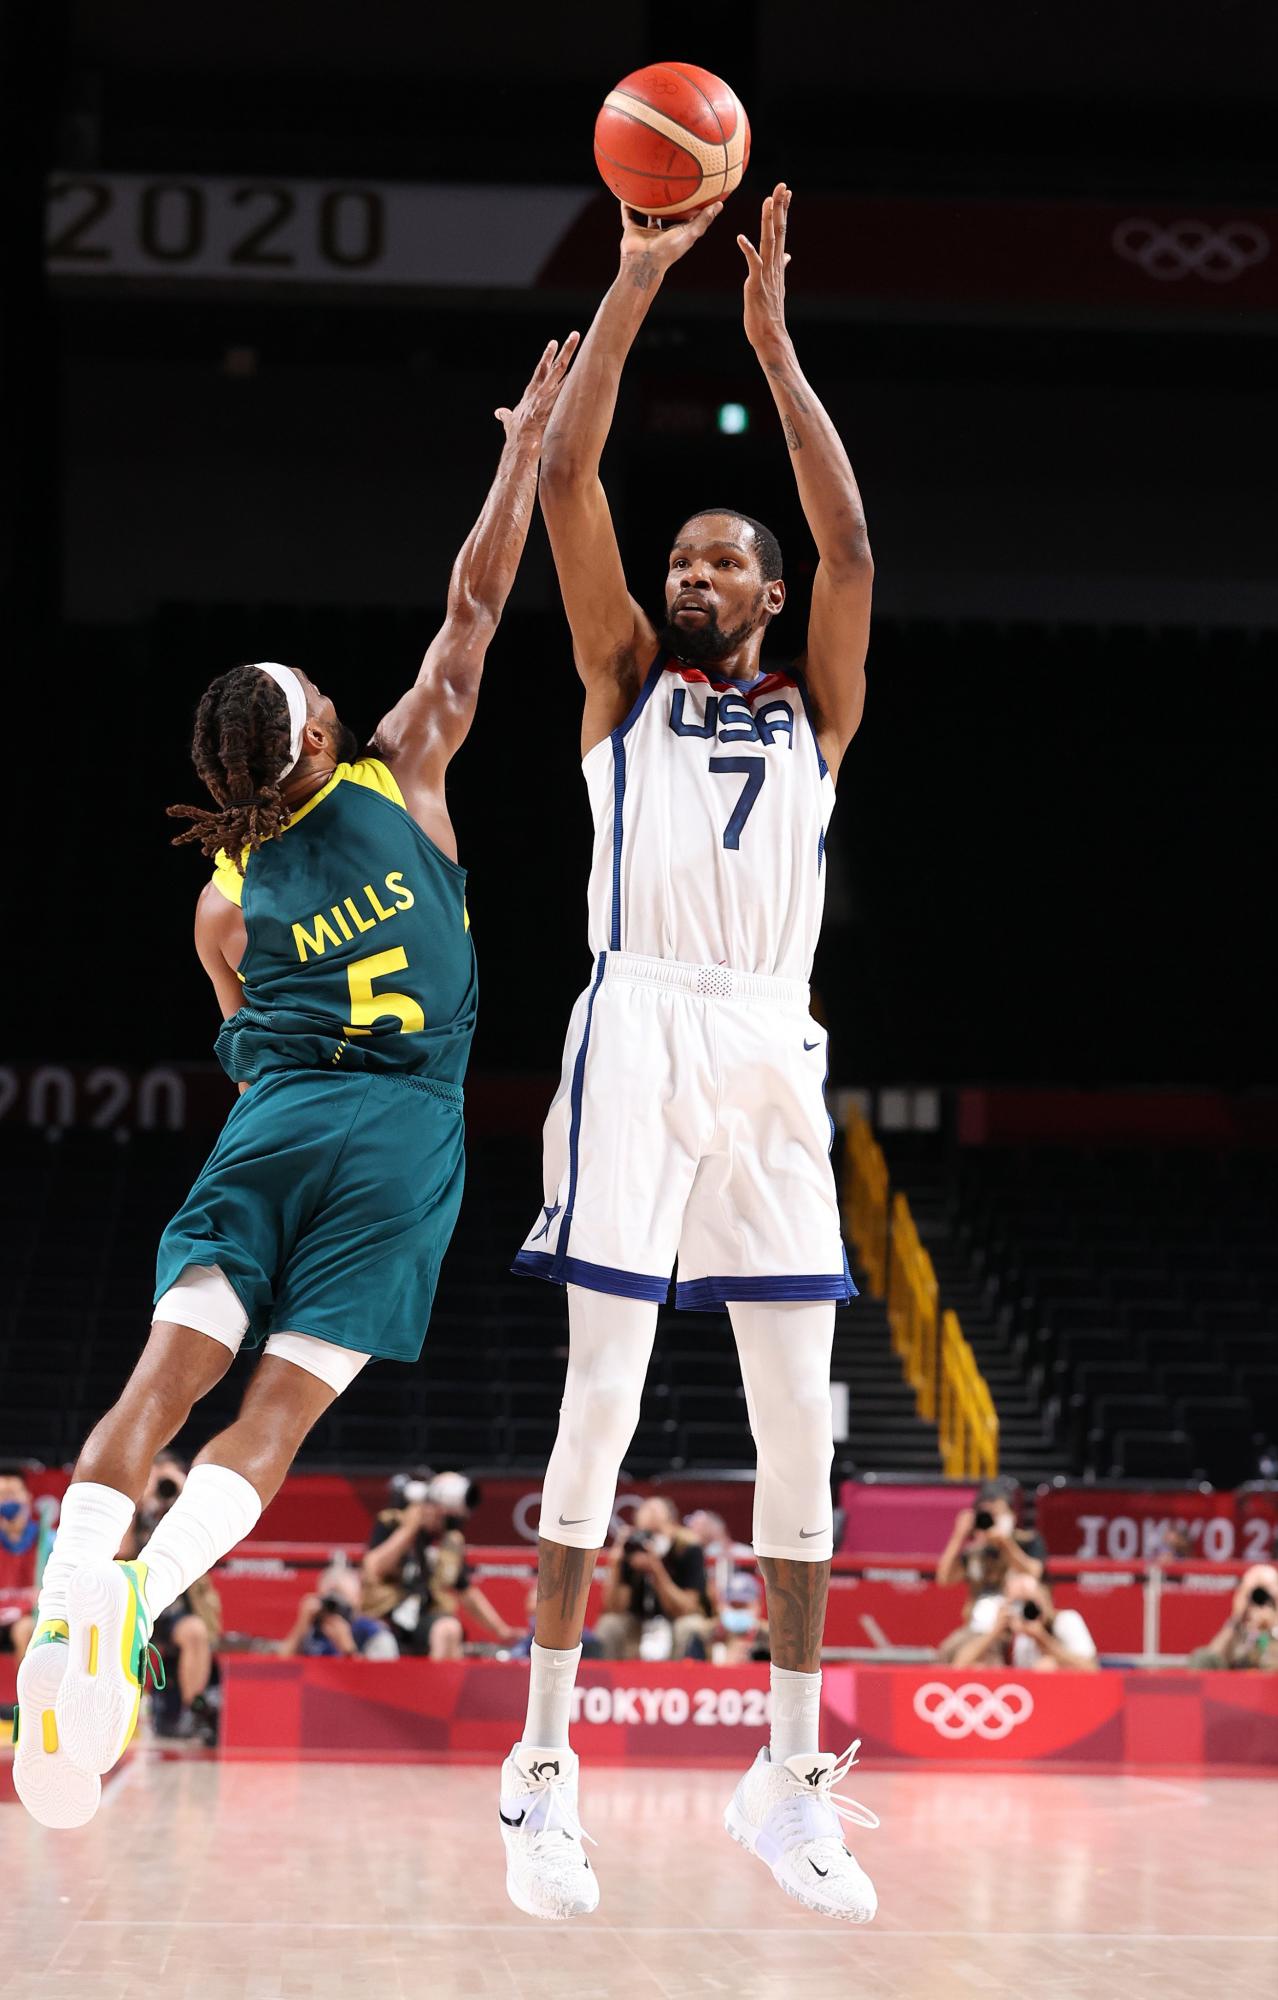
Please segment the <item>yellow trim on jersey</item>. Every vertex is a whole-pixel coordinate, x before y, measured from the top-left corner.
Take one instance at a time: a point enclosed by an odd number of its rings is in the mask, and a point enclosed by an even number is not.
[[[379,758],[362,758],[351,764],[339,764],[323,787],[291,814],[290,827],[298,823],[331,793],[340,782],[347,781],[376,792],[406,811],[404,799],[393,773]],[[244,876],[252,851],[247,845],[243,850],[239,869],[224,850],[219,850],[215,858],[212,882],[221,894],[238,907],[242,905]]]

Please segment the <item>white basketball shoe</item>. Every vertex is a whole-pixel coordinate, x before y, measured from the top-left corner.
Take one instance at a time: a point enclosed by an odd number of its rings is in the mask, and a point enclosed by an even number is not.
[[[56,1700],[69,1659],[67,1622],[48,1618],[40,1623],[18,1668],[12,1780],[17,1794],[31,1816],[48,1828],[73,1828],[86,1824],[97,1811],[101,1795],[101,1777],[74,1764],[61,1741],[56,1718]]]
[[[724,1816],[728,1834],[768,1865],[780,1886],[801,1905],[827,1916],[856,1923],[870,1922],[877,1910],[877,1897],[872,1883],[843,1843],[841,1820],[871,1829],[880,1825],[877,1816],[856,1801],[839,1795],[834,1788],[855,1764],[859,1740],[839,1758],[830,1753],[798,1755],[774,1766],[765,1747],[742,1779]]]
[[[539,1748],[521,1742],[515,1746],[502,1767],[499,1815],[507,1859],[506,1888],[511,1901],[527,1915],[558,1921],[591,1913],[599,1906],[599,1883],[584,1852],[585,1835],[578,1817],[578,1757],[568,1748]]]

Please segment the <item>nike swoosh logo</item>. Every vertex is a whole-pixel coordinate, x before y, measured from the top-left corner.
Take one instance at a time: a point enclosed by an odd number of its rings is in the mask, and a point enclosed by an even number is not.
[[[576,1525],[582,1525],[587,1523],[592,1517],[580,1517],[570,1520],[563,1517],[561,1512],[559,1519],[559,1525],[570,1527]]]
[[[809,1864],[820,1877],[825,1878],[829,1871],[819,1868],[809,1857]]]
[[[526,1809],[521,1810],[517,1818],[508,1818],[499,1808],[499,1817],[504,1825],[514,1828],[521,1826],[526,1816]]]
[[[805,1052],[810,1052],[819,1046],[819,1041],[809,1042],[805,1040],[803,1046]]]
[[[800,1538],[803,1539],[815,1538],[830,1532],[828,1528],[823,1530],[809,1531],[800,1530]]]

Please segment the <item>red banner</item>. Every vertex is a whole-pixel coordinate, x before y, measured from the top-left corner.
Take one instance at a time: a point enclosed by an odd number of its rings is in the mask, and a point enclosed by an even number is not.
[[[376,1513],[388,1504],[386,1479],[294,1473],[265,1512],[253,1536],[254,1541],[313,1542],[335,1545],[365,1541]],[[671,1499],[682,1517],[702,1507],[722,1516],[733,1539],[748,1542],[752,1534],[753,1480],[689,1480],[661,1478],[620,1484],[613,1521],[629,1521],[641,1499],[657,1490]],[[467,1540],[479,1544],[536,1546],[540,1510],[540,1477],[483,1479],[480,1504],[466,1523]]]
[[[1267,1561],[1278,1524],[1278,1489],[1251,1489],[1242,1494],[1181,1489],[1161,1492],[1086,1486],[1070,1486],[1041,1491],[1037,1506],[1038,1526],[1053,1557],[1148,1563],[1169,1555],[1168,1536],[1175,1527],[1187,1532],[1193,1557],[1214,1563]]]
[[[822,1735],[831,1748],[861,1737],[864,1761],[960,1764],[1045,1763],[1094,1768],[1278,1769],[1278,1677],[1265,1675],[956,1673],[942,1669],[833,1666],[824,1670]],[[403,1662],[378,1666],[356,1660],[225,1661],[223,1749],[230,1756],[347,1758],[374,1761],[497,1761],[523,1728],[528,1668],[518,1664]],[[574,1745],[585,1760],[596,1764],[685,1762],[745,1768],[768,1737],[768,1678],[765,1666],[709,1670],[693,1663],[615,1662],[582,1665],[573,1719]],[[872,1805],[872,1772],[860,1791]]]

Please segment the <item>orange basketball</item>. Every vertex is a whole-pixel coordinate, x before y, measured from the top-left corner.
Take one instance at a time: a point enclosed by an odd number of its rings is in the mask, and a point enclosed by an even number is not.
[[[606,184],[625,204],[643,215],[662,218],[689,214],[727,196],[739,185],[749,159],[750,133],[745,110],[732,89],[718,77],[695,65],[669,62],[646,66],[626,76],[608,95],[595,123],[594,147],[596,163]]]

